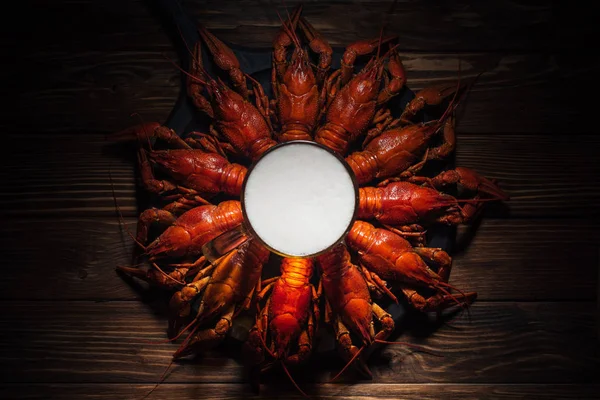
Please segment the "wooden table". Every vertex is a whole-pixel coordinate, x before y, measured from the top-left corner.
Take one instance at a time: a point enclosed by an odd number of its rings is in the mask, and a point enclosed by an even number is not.
[[[412,314],[394,337],[442,350],[443,359],[397,346],[388,346],[372,358],[373,381],[326,383],[343,365],[337,357],[320,357],[316,372],[298,378],[304,390],[317,396],[343,398],[600,398],[600,350],[598,329],[599,221],[600,141],[595,123],[597,98],[586,100],[600,74],[599,64],[582,40],[596,31],[597,21],[579,7],[536,5],[532,2],[495,0],[483,3],[461,1],[444,6],[424,1],[397,4],[388,31],[400,35],[402,56],[411,89],[455,80],[459,58],[464,78],[485,71],[465,103],[458,127],[457,163],[498,179],[512,197],[507,207],[490,207],[470,244],[454,255],[453,285],[480,293],[468,319],[464,315],[442,325],[429,320]],[[129,114],[137,112],[147,121],[165,121],[178,96],[180,75],[162,55],[175,56],[169,39],[144,1],[43,1],[19,2],[28,18],[2,37],[3,54],[19,64],[3,63],[5,98],[13,104],[1,109],[4,142],[1,197],[3,272],[0,276],[1,317],[0,342],[0,398],[117,399],[141,398],[162,375],[176,346],[172,344],[142,344],[139,339],[164,339],[166,324],[164,299],[142,285],[134,285],[115,274],[115,266],[129,264],[133,244],[117,217],[111,187],[123,213],[125,226],[134,231],[137,211],[133,152],[109,150],[103,135],[139,122]],[[236,398],[253,395],[233,343],[192,362],[177,365],[150,399]],[[272,3],[251,1],[212,1],[183,3],[216,34],[226,40],[267,48],[279,25]],[[345,45],[356,39],[376,37],[389,2],[306,2],[304,14],[334,45]],[[267,397],[298,396],[283,374],[274,373],[266,377],[260,393]]]

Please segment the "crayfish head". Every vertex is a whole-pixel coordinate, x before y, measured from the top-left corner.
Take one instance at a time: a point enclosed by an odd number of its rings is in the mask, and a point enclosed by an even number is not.
[[[373,101],[377,98],[380,90],[381,82],[378,78],[378,68],[375,62],[370,62],[367,66],[352,79],[348,84],[350,90],[354,99],[361,103],[365,103]]]
[[[149,152],[149,158],[154,162],[177,178],[182,179],[194,172],[195,151],[187,149],[172,149],[168,150],[161,150]]]
[[[219,79],[219,82],[212,81],[209,86],[209,92],[211,95],[211,102],[217,118],[223,120],[237,120],[243,111],[245,99],[240,94],[229,88]]]
[[[316,86],[316,79],[306,53],[301,47],[296,47],[291,58],[291,62],[284,75],[283,80],[289,91],[294,94],[298,95],[302,95],[306,93]]]
[[[186,255],[188,248],[191,243],[189,234],[183,227],[177,226],[171,226],[166,230],[154,241],[147,247],[147,253],[151,260],[164,257],[178,257]]]

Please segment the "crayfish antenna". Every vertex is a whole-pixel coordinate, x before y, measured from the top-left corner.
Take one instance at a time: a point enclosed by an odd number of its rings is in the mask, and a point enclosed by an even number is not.
[[[290,380],[297,390],[301,393],[303,397],[309,398],[309,397],[299,386],[293,378],[283,360],[282,359],[281,364],[283,369],[286,374]]]
[[[472,199],[456,199],[457,204],[458,203],[475,204],[476,204],[484,202],[489,202],[501,200],[504,200],[504,197],[498,196],[493,196],[495,197],[486,198],[482,198],[476,199],[478,198]]]
[[[302,2],[297,6],[293,13],[293,18],[290,14],[287,6],[284,0],[282,0],[282,4],[286,12],[289,23],[289,28],[286,27],[284,22],[278,11],[276,10],[277,15],[282,23],[282,27],[287,30],[285,31],[290,37],[296,46],[299,48],[301,47],[300,41],[295,31],[294,27],[294,23],[293,19],[296,19],[296,24],[299,19],[302,12],[303,7]]]
[[[376,61],[380,60],[379,59],[383,37],[384,29],[384,27],[383,24],[380,30],[380,34],[377,51],[376,56]]]
[[[460,95],[457,101],[457,96],[460,91],[461,85],[461,62],[459,58],[458,71],[458,76],[457,87],[452,99],[445,111],[443,115],[438,120],[439,125],[440,127],[451,114],[451,113],[455,111],[458,106],[464,99],[479,78],[484,72],[483,71],[476,75],[476,77],[468,84],[464,90]]]
[[[158,341],[150,341],[142,340],[138,343],[151,344],[163,344],[173,342],[179,339],[186,331],[192,327],[192,325],[200,321],[198,316],[193,320],[178,333],[175,337]],[[182,344],[180,348],[183,348],[190,339],[193,334],[198,328],[199,324],[190,332]]]
[[[171,59],[165,54],[162,55],[181,72],[192,79],[204,85],[208,85],[208,82],[197,77],[184,70],[183,68],[178,65]],[[209,76],[204,69],[203,67],[202,69],[204,74],[208,77],[210,77]]]
[[[199,314],[200,314],[200,309],[199,312],[193,320],[186,326],[174,337],[168,340],[170,341],[174,341],[178,339],[189,329],[195,324],[197,324],[197,325],[186,338],[184,342],[181,347],[182,348],[183,348],[185,343],[190,340],[190,339],[193,334],[198,328],[202,322],[204,322],[205,318],[201,318]]]
[[[179,25],[176,25],[181,39],[183,42],[192,61],[193,63],[194,58],[194,54],[189,45],[185,39]],[[198,65],[199,68],[201,73],[210,80],[210,76],[206,70],[202,65]],[[203,39],[199,39],[200,41]],[[190,76],[190,74],[187,75]],[[181,71],[184,72],[186,71]],[[202,83],[201,81],[199,82]]]
[[[460,90],[461,79],[460,72],[461,68],[460,67],[460,61],[459,59],[458,77],[456,89],[452,98],[446,109],[442,115],[437,121],[435,127],[436,125],[436,130],[440,128],[445,122],[448,117],[453,113],[464,96],[464,93],[462,94],[458,101],[456,101],[457,96]]]
[[[166,378],[167,374],[167,373],[176,360],[173,357],[159,380],[156,384],[141,400],[145,399],[155,391],[161,383],[163,383]],[[195,332],[198,328],[197,326],[190,334],[182,344],[180,347],[180,349],[184,347],[189,341],[191,337]]]
[[[329,381],[330,383],[338,379],[343,373],[356,359],[365,348],[364,344],[353,356],[339,372]]]
[[[130,231],[124,221],[124,217],[123,216],[116,197],[116,193],[114,188],[114,184],[110,167],[109,168],[108,172],[109,178],[111,185],[111,189],[115,206],[118,213],[120,227],[123,227],[128,235],[131,237],[134,242],[138,245],[146,252],[146,246],[141,243],[137,239]]]
[[[162,274],[167,278],[173,281],[178,284],[183,285],[187,284],[185,283],[187,282],[180,281],[176,279],[168,274],[154,262],[152,262],[153,267],[155,268]]]
[[[396,44],[396,45],[390,47],[390,48],[381,58],[381,60],[385,60],[391,53],[400,47],[400,44]]]
[[[161,377],[157,383],[155,385],[141,400],[143,400],[149,397],[159,386],[161,384],[165,381],[167,374],[167,373],[173,364],[174,363],[174,359],[172,359],[163,373]]]
[[[296,34],[293,28],[293,22],[290,17],[288,12],[288,18],[290,26],[288,26],[281,16],[277,10],[276,12],[282,24],[282,27],[288,35],[293,42],[296,47],[300,48],[301,46],[299,39]],[[287,13],[287,9],[286,7],[286,11]]]
[[[461,290],[451,285],[444,282],[438,282],[436,286],[441,291],[452,298],[453,302],[454,300],[460,308],[467,312],[467,315],[470,321],[471,316],[470,315],[469,306],[467,302],[461,302],[449,291],[445,287],[450,289],[455,290],[460,293],[463,297],[468,298],[465,293]]]
[[[194,56],[194,55],[186,40],[180,27],[177,23],[176,26],[181,39],[184,44],[185,48],[186,48],[188,53],[193,60]]]
[[[150,136],[146,130],[146,124],[143,118],[138,112],[133,112],[135,113],[130,114],[130,117],[137,117],[140,121],[140,126],[144,133],[144,137],[145,137],[147,141],[148,147],[151,151],[153,151],[152,144],[150,138]],[[139,137],[138,135],[138,140],[140,140]]]

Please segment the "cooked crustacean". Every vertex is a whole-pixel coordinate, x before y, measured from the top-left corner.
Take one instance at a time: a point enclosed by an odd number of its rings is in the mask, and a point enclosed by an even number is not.
[[[345,48],[339,70],[332,69],[333,50],[326,40],[302,15],[302,5],[281,19],[281,27],[273,40],[271,71],[271,99],[256,78],[247,73],[231,48],[203,26],[197,26],[202,40],[190,47],[191,65],[185,70],[187,94],[201,116],[210,120],[204,132],[177,132],[157,122],[142,123],[111,135],[113,141],[137,141],[139,170],[143,189],[164,202],[140,211],[136,240],[151,268],[118,267],[120,271],[170,291],[169,342],[186,335],[173,357],[177,359],[212,348],[225,339],[240,312],[254,317],[242,349],[246,363],[259,372],[280,364],[290,377],[287,367],[308,364],[316,348],[321,316],[336,340],[337,348],[345,362],[369,376],[365,349],[378,342],[384,344],[395,329],[394,319],[381,305],[383,298],[397,301],[403,298],[417,310],[438,312],[453,307],[468,308],[478,295],[474,292],[463,292],[448,282],[453,260],[445,250],[426,245],[430,226],[469,224],[487,202],[508,200],[509,196],[495,181],[461,165],[448,170],[426,171],[451,155],[456,147],[456,110],[470,85],[446,82],[420,90],[402,109],[390,109],[408,81],[395,36],[380,34],[379,38],[354,42]],[[239,230],[244,218],[239,199],[249,168],[268,150],[279,143],[295,140],[313,141],[343,157],[360,188],[356,221],[342,242],[313,258],[282,257],[279,276],[263,269],[271,251],[255,237],[208,260],[203,256],[203,246],[221,235]],[[223,78],[211,77],[203,65],[201,46],[205,46]],[[422,110],[431,106],[443,108],[431,121],[418,120]],[[353,66],[365,57],[363,68]]]

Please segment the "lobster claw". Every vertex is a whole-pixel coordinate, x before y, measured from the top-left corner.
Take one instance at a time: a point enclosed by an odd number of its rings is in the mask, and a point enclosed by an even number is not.
[[[292,45],[296,39],[290,36],[295,34],[298,23],[302,10],[302,4],[299,4],[289,17],[288,21],[282,21],[282,26],[278,33],[273,40],[273,49],[274,67],[280,77],[284,75],[287,63],[287,48]]]
[[[461,186],[468,191],[477,193],[483,196],[505,201],[509,199],[509,195],[499,187],[496,183],[489,179],[466,167],[457,167],[456,169],[443,172],[431,180],[432,185],[436,188],[439,189],[456,184]]]
[[[442,104],[442,102],[452,95],[466,86],[466,83],[457,83],[443,84],[429,87],[418,91],[413,99],[408,103],[400,117],[400,121],[404,123],[410,123],[410,120],[419,112],[427,106],[436,106]]]
[[[137,141],[143,145],[147,145],[151,149],[154,139],[158,139],[170,145],[170,147],[182,149],[190,149],[191,147],[180,138],[174,130],[162,125],[157,122],[150,122],[146,123],[142,123],[114,133],[107,135],[107,140],[119,142]]]
[[[237,92],[241,94],[247,100],[249,93],[247,86],[245,74],[241,70],[239,61],[232,50],[214,35],[208,31],[205,27],[199,24],[198,27],[198,31],[212,56],[215,63],[219,68],[227,72]]]
[[[348,45],[342,57],[341,70],[342,80],[342,84],[346,84],[352,77],[354,64],[358,56],[368,55],[378,49],[381,45],[396,41],[398,37],[396,36],[390,36],[369,40],[360,40]]]
[[[331,65],[333,51],[330,45],[306,19],[302,17],[300,20],[300,27],[309,41],[309,46],[311,50],[319,54],[319,60],[317,76],[318,82],[323,82]]]
[[[106,138],[111,141],[117,142],[121,142],[132,141],[137,140],[144,143],[148,142],[154,135],[155,130],[161,126],[158,122],[151,122],[147,123],[143,123],[136,125],[130,127],[120,131],[108,134]]]

